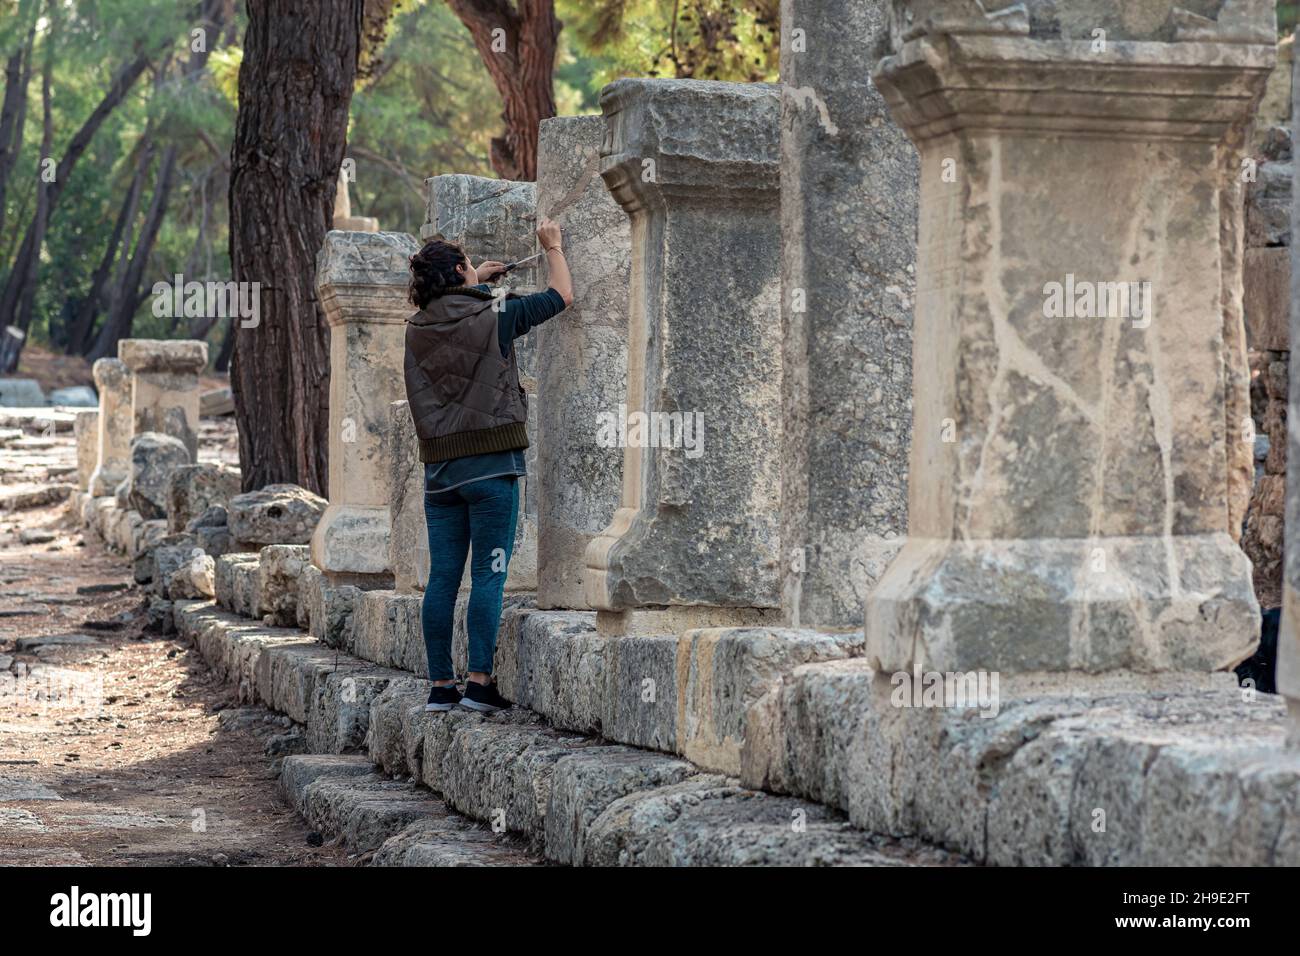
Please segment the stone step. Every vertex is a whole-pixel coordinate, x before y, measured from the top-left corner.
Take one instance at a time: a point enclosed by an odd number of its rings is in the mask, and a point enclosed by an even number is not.
[[[298,630],[265,626],[218,609],[212,602],[176,601],[173,616],[179,634],[196,645],[202,657],[221,678],[236,685],[241,702],[262,704],[306,726],[308,748],[319,753],[343,753],[363,747],[369,718],[369,702],[393,680],[410,678],[405,672],[379,667],[326,647]]]
[[[592,614],[520,608],[504,614],[495,667],[503,694],[548,722],[547,733],[571,732],[687,759],[699,770],[726,775],[752,791],[779,793],[835,807],[862,830],[923,838],[980,860],[1005,865],[1164,865],[1229,859],[1246,866],[1300,863],[1300,807],[1286,797],[1300,790],[1300,756],[1283,748],[1285,709],[1277,696],[1242,693],[1229,674],[1007,676],[985,708],[972,698],[966,705],[920,706],[896,699],[896,675],[879,675],[856,654],[861,637],[769,628],[712,629],[675,636],[605,636],[596,632]],[[440,790],[425,764],[422,705],[428,686],[402,670],[380,669],[386,677],[364,683],[373,705],[363,721],[357,708],[343,711],[349,723],[312,738],[334,747],[366,740],[375,761],[391,772],[411,773]],[[375,644],[360,641],[357,649],[372,654]],[[535,807],[527,825],[543,815]]]
[[[176,602],[177,627],[224,678],[238,681],[242,693],[305,724],[309,742],[338,754],[366,743],[368,758],[331,757],[314,766],[322,777],[342,766],[358,778],[378,767],[389,776],[354,780],[350,787],[322,783],[316,796],[300,798],[306,811],[346,832],[348,814],[371,798],[378,801],[354,827],[356,841],[368,844],[403,820],[415,799],[391,777],[418,779],[458,813],[516,834],[552,861],[577,865],[598,862],[614,865],[796,864],[899,865],[954,863],[958,858],[920,844],[878,836],[850,827],[838,811],[797,798],[776,796],[743,787],[734,778],[706,772],[684,760],[548,726],[541,716],[519,707],[490,717],[466,710],[425,713],[428,683],[405,673],[364,662],[288,631],[259,626],[201,602]],[[445,844],[409,835],[382,855],[387,859],[439,859]],[[285,793],[308,793],[304,758],[286,759]]]
[[[284,760],[279,783],[282,794],[310,825],[329,838],[337,837],[355,854],[374,853],[371,865],[404,866],[527,866],[541,862],[516,841],[504,834],[497,835],[451,810],[424,787],[376,773],[373,764],[365,756],[297,755]]]

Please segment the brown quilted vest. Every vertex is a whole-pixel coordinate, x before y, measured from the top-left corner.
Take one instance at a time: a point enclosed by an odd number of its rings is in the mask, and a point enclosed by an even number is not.
[[[406,321],[404,373],[407,397],[419,441],[420,461],[436,462],[459,457],[528,447],[526,396],[520,384],[513,346],[507,358],[502,358],[498,330],[500,313],[492,308],[494,296],[480,290],[464,287],[443,293]]]

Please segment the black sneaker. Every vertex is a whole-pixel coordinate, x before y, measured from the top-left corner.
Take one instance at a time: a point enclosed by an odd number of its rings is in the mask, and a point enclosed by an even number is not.
[[[461,700],[461,695],[453,684],[449,686],[433,686],[424,710],[435,712],[444,712],[452,710]]]
[[[467,681],[465,687],[465,693],[459,702],[461,706],[483,713],[492,713],[512,708],[512,704],[498,693],[495,681],[486,685],[479,684],[473,681]]]

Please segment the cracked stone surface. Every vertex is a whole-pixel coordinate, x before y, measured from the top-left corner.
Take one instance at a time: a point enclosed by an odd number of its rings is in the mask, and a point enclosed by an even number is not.
[[[538,150],[538,209],[561,223],[565,252],[573,277],[574,301],[560,316],[537,329],[539,426],[538,431],[538,604],[544,608],[587,608],[582,582],[583,558],[588,542],[608,525],[621,499],[623,449],[598,442],[600,415],[615,415],[627,398],[627,348],[628,288],[631,264],[631,231],[628,216],[613,198],[599,174],[600,147],[605,134],[605,120],[599,115],[547,119],[541,123]]]
[[[922,163],[915,335],[932,346],[916,357],[908,542],[867,600],[868,654],[882,670],[971,670],[1218,670],[1247,658],[1258,641],[1259,615],[1247,561],[1236,545],[1241,501],[1231,472],[1242,443],[1226,428],[1234,403],[1235,342],[1223,304],[1239,292],[1239,280],[1224,264],[1238,227],[1219,214],[1223,174],[1215,146],[1237,143],[1274,60],[1274,44],[1132,43],[1133,36],[1160,39],[1170,3],[1150,3],[1151,21],[1124,20],[1101,62],[1038,22],[1048,7],[1032,3],[1030,25],[1006,21],[1007,36],[969,31],[973,3],[952,7],[904,2],[912,27],[895,26],[895,51],[873,75],[895,118],[917,144]],[[1111,297],[1103,310],[1096,296],[1135,281],[1146,297],[1144,310],[1128,310]],[[1080,72],[1118,91],[1140,73],[1142,92],[1097,98],[1078,87]],[[1119,16],[1117,5],[1081,4],[1088,15]],[[1197,123],[1169,132],[1175,98],[1180,123]],[[1061,13],[1066,36],[1080,24]],[[1222,109],[1227,89],[1238,108]]]
[[[779,152],[780,97],[775,86],[678,80],[619,80],[604,89],[600,102],[610,131],[602,147],[601,173],[612,195],[631,216],[633,236],[628,335],[628,413],[678,414],[677,447],[641,447],[633,430],[625,452],[623,499],[610,525],[591,541],[585,556],[584,589],[590,606],[614,612],[648,605],[767,609],[780,606],[778,570],[781,430]],[[700,260],[728,263],[727,282],[696,266]],[[685,424],[697,427],[688,448]]]
[[[902,545],[907,529],[907,482],[911,419],[912,317],[915,281],[918,156],[861,66],[862,54],[884,42],[888,4],[841,0],[784,0],[782,5],[781,124],[782,313],[784,334],[782,477],[783,605],[787,621],[797,627],[860,628],[865,596]],[[804,52],[792,52],[792,28],[803,30]]]

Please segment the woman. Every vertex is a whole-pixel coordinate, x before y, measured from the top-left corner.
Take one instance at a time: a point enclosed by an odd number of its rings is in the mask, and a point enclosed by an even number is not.
[[[425,507],[431,567],[422,606],[422,624],[432,688],[425,710],[448,711],[458,704],[487,713],[512,706],[499,694],[491,675],[506,576],[514,540],[519,504],[518,479],[525,475],[527,398],[520,384],[513,341],[557,314],[572,302],[571,277],[561,247],[561,233],[557,223],[543,218],[536,231],[549,266],[550,286],[545,292],[524,296],[495,297],[486,285],[506,272],[503,263],[488,260],[473,267],[459,246],[439,240],[429,242],[411,260],[410,300],[420,310],[407,321],[404,364],[406,391],[419,442],[420,460],[425,463]],[[470,557],[471,590],[467,616],[469,672],[463,697],[456,689],[451,654],[454,608],[468,553]]]

